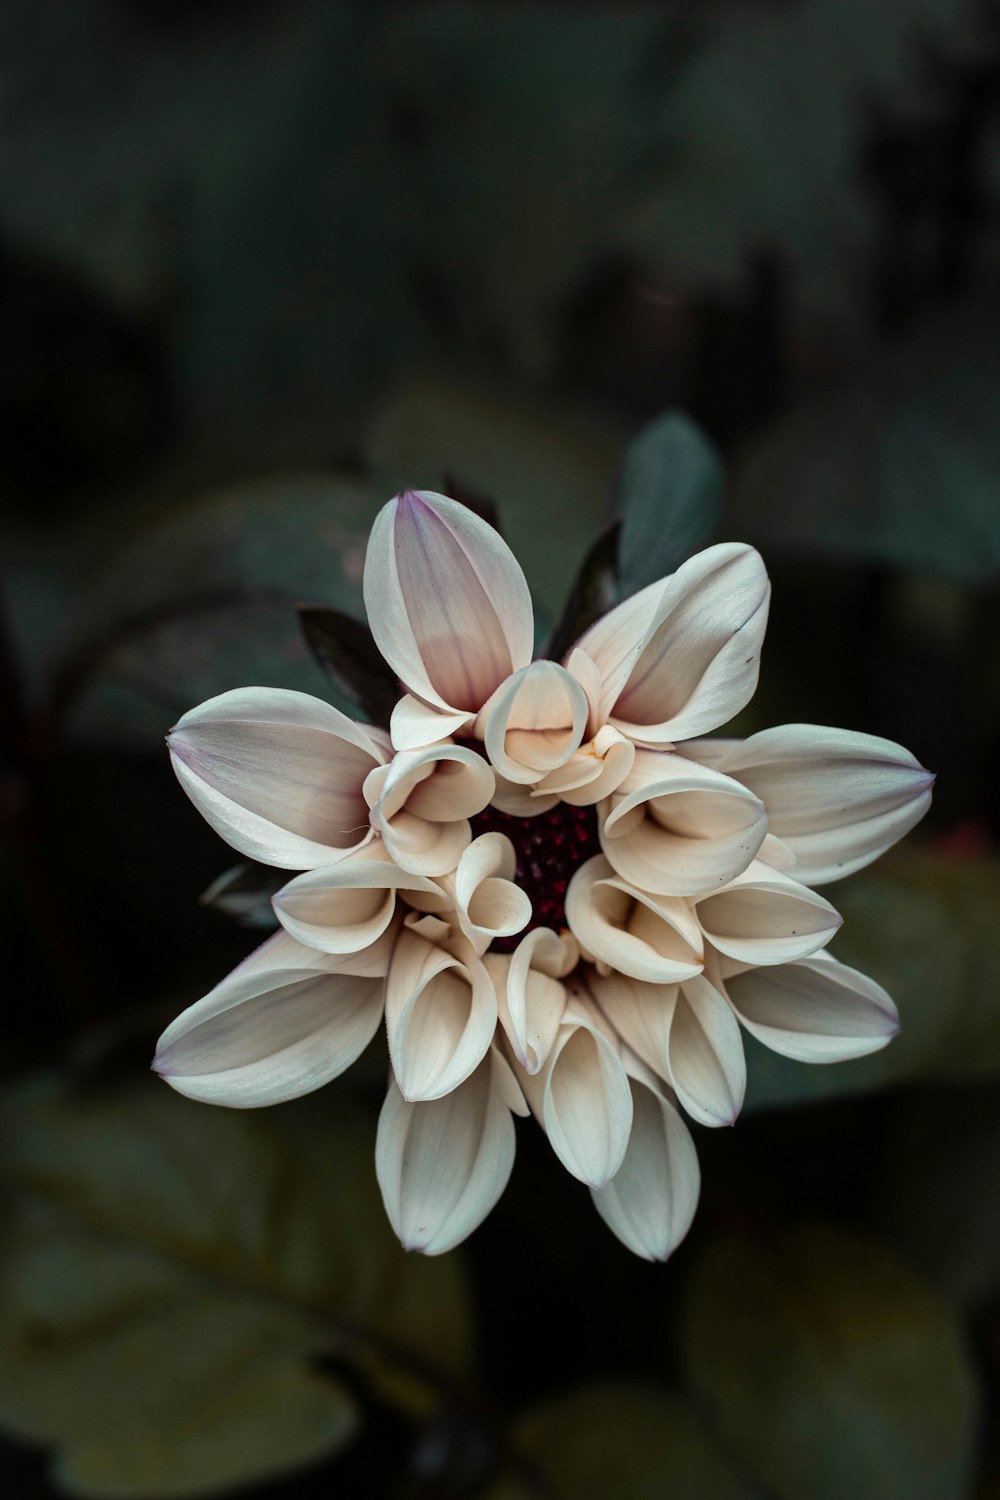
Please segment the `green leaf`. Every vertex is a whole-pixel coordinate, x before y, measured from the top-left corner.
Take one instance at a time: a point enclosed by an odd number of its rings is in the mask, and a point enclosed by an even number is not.
[[[697,1412],[687,1401],[656,1387],[621,1382],[583,1387],[540,1404],[517,1422],[512,1439],[528,1475],[540,1475],[544,1490],[512,1474],[489,1492],[488,1500],[530,1500],[536,1493],[571,1500],[660,1500],[751,1500],[757,1492],[738,1475]]]
[[[402,692],[395,674],[379,653],[367,624],[341,611],[323,607],[299,606],[299,621],[309,647],[340,696],[359,708],[368,721],[387,728],[392,711]]]
[[[617,561],[621,523],[616,523],[601,533],[585,556],[560,618],[546,647],[545,656],[560,662],[586,629],[610,609],[616,603],[618,588]]]
[[[715,1423],[726,1446],[777,1500],[841,1500],[852,1494],[871,1500],[955,1500],[967,1482],[972,1454],[976,1400],[973,1379],[957,1320],[936,1292],[880,1244],[833,1228],[810,1226],[763,1245],[734,1237],[715,1241],[696,1270],[686,1306],[682,1354],[691,1384]]]
[[[810,1066],[780,1058],[747,1037],[749,1079],[747,1109],[782,1106],[867,1091],[910,1079],[987,1078],[1000,1072],[1000,954],[995,937],[1000,888],[1000,864],[992,860],[957,860],[916,853],[896,855],[880,867],[828,888],[832,900],[844,917],[844,927],[830,948],[837,957],[882,983],[900,1008],[901,1032],[883,1051],[858,1061],[828,1066]]]
[[[718,454],[695,423],[682,412],[670,410],[646,426],[627,447],[618,481],[615,506],[623,521],[619,555],[619,572],[622,594],[629,595],[674,571],[684,560],[709,543],[721,524],[724,490],[724,474]]]
[[[0,1422],[17,1436],[54,1445],[62,1482],[78,1494],[140,1497],[206,1494],[268,1478],[340,1450],[356,1430],[359,1413],[340,1380],[318,1372],[316,1360],[330,1357],[431,1388],[466,1368],[465,1298],[456,1260],[405,1257],[385,1223],[375,1186],[370,1132],[329,1094],[257,1116],[193,1105],[154,1082],[117,1091],[78,1090],[45,1077],[13,1089],[0,1104],[5,1183],[12,1203],[0,1296]]]
[[[224,872],[207,888],[199,899],[200,904],[222,913],[244,926],[253,929],[267,931],[273,930],[278,924],[271,899],[287,880],[285,872],[249,862],[241,862]]]

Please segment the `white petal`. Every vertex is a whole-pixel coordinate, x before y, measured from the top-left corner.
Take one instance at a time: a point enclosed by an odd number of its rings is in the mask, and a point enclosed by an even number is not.
[[[242,966],[204,998],[184,1011],[161,1035],[153,1067],[177,1091],[196,1100],[240,1108],[274,1104],[309,1093],[341,1074],[360,1055],[379,1027],[383,1012],[384,980],[334,973],[321,966],[322,956],[311,952],[309,966],[275,968]]]
[[[506,1081],[501,1073],[502,1061],[492,1052],[467,1081],[440,1099],[409,1103],[392,1081],[379,1120],[376,1147],[376,1172],[388,1217],[404,1248],[430,1255],[445,1253],[466,1238],[491,1211],[507,1184],[515,1155],[515,1129],[505,1098]]]
[[[831,1063],[868,1055],[883,1048],[899,1030],[898,1014],[890,997],[875,981],[824,953],[798,962],[748,971],[725,982],[734,1009],[748,1031],[771,1049],[802,1062]]]
[[[591,1191],[595,1207],[609,1228],[628,1249],[647,1260],[666,1261],[689,1230],[697,1205],[700,1189],[700,1172],[694,1144],[688,1129],[672,1104],[658,1091],[632,1077],[633,1121],[628,1147],[619,1171],[603,1188]]]
[[[805,957],[823,947],[838,930],[842,920],[829,901],[785,874],[755,860],[749,869],[718,892],[696,902],[697,917],[706,936],[720,953],[750,964],[777,964]]]
[[[470,727],[474,721],[474,715],[461,711],[448,711],[429,706],[410,694],[406,694],[397,702],[390,719],[391,743],[399,752],[424,748]]]
[[[750,787],[767,804],[770,831],[784,841],[796,857],[795,877],[809,886],[841,878],[869,864],[909,831],[927,811],[934,779],[904,747],[874,736],[821,726],[793,724],[757,733],[745,741],[731,741],[718,767]]]
[[[509,839],[495,831],[481,835],[471,843],[461,856],[454,878],[455,905],[461,929],[479,954],[485,953],[495,938],[512,936],[522,930],[532,918],[531,899],[514,883],[515,853]]]
[[[557,793],[562,800],[577,806],[592,805],[616,792],[633,768],[636,752],[634,743],[609,726],[603,726],[591,741],[574,754],[566,764],[547,775],[537,786],[534,795]]]
[[[392,922],[398,890],[417,892],[438,906],[444,902],[439,888],[427,878],[405,872],[386,859],[352,857],[332,866],[308,871],[290,881],[273,898],[274,909],[284,929],[301,942],[324,952],[342,954],[359,952],[380,939]]]
[[[725,997],[707,980],[700,976],[679,987],[671,1021],[668,1056],[670,1079],[680,1103],[693,1118],[710,1127],[733,1124],[742,1107],[746,1085],[746,1064],[738,1022]]]
[[[569,934],[561,936],[547,928],[537,928],[526,934],[510,957],[498,954],[487,955],[486,962],[497,990],[499,1018],[517,1059],[529,1074],[538,1073],[549,1055],[565,1010],[566,992],[560,978],[573,968],[577,960],[576,946]]]
[[[173,765],[182,786],[213,828],[234,847],[254,859],[283,869],[306,869],[329,863],[371,838],[367,810],[361,790],[366,775],[386,757],[374,735],[322,701],[291,690],[248,688],[225,693],[184,714],[167,739]]]
[[[482,712],[477,725],[494,768],[508,781],[531,785],[566,763],[579,747],[586,728],[588,713],[587,696],[577,680],[563,667],[552,661],[539,660],[515,673],[504,682]]]
[[[741,544],[719,544],[691,557],[670,578],[643,591],[594,627],[580,643],[602,670],[602,676],[616,686],[626,668],[627,676],[611,706],[606,720],[640,743],[662,744],[701,734],[726,722],[745,706],[755,692],[771,588],[761,558],[753,549]],[[642,635],[632,658],[618,646],[610,653],[616,667],[609,680],[603,664],[611,642],[634,636],[641,629]]]
[[[642,891],[617,876],[604,856],[597,856],[576,870],[566,894],[566,918],[582,949],[597,960],[635,978],[654,983],[673,984],[700,972],[703,964],[703,946],[700,931],[688,905],[682,899],[652,895]]]
[[[386,1017],[390,1056],[401,1093],[411,1101],[436,1099],[450,1092],[472,1074],[488,1050],[497,1024],[497,1004],[493,984],[482,962],[465,939],[456,940],[453,953],[430,942],[418,932],[404,929],[395,947],[386,987]]]
[[[407,491],[391,500],[377,516],[370,535],[365,567],[364,594],[370,628],[379,649],[410,692],[436,708],[477,713],[502,680],[531,660],[533,640],[532,608],[527,583],[512,553],[496,532],[463,505],[429,491]]]
[[[696,895],[721,887],[747,868],[767,834],[767,814],[763,803],[741,783],[675,754],[640,749],[631,772],[605,809],[600,824],[601,848],[618,873],[633,884],[653,893],[680,896]],[[637,823],[633,815],[638,810],[642,816]]]
[[[446,875],[455,869],[472,836],[468,819],[486,807],[494,790],[494,775],[485,760],[473,751],[444,742],[420,751],[398,753],[389,766],[377,768],[368,778],[363,791],[371,806],[371,823],[381,837],[389,855],[403,870],[426,876]]]
[[[644,983],[619,973],[612,973],[606,976],[592,975],[588,981],[590,990],[615,1032],[634,1054],[661,1080],[669,1080],[669,1043],[678,986]]]

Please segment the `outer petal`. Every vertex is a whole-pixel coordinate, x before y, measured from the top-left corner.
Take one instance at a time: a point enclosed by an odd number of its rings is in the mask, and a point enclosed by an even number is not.
[[[770,829],[796,856],[795,877],[808,885],[839,879],[869,864],[918,823],[930,804],[933,778],[905,748],[885,739],[840,729],[796,724],[763,731],[744,741],[729,741],[716,766],[751,788],[767,805]]]
[[[708,731],[727,721],[749,701],[755,691],[771,588],[761,558],[753,549],[740,544],[719,544],[693,556],[663,583],[651,586],[598,622],[578,644],[599,666],[605,686],[606,721],[641,743],[664,744]]]
[[[420,893],[423,902],[431,902],[431,910],[446,904],[439,887],[425,877],[407,873],[385,859],[353,857],[334,866],[308,871],[289,882],[274,896],[274,908],[283,927],[300,942],[324,952],[338,954],[358,953],[381,938],[392,922],[398,890]]]
[[[499,954],[488,954],[485,961],[497,990],[499,1018],[515,1056],[528,1074],[538,1073],[549,1055],[565,1010],[567,993],[560,979],[575,967],[579,952],[570,934],[558,935],[548,928],[536,928],[526,934],[510,957]]]
[[[370,628],[380,650],[410,692],[433,707],[450,712],[477,712],[503,680],[531,660],[533,637],[532,608],[527,583],[512,553],[496,532],[463,505],[430,491],[406,491],[389,502],[377,516],[370,535],[365,567],[364,594]]]
[[[530,786],[565,764],[579,747],[587,725],[588,709],[586,694],[575,677],[555,662],[539,660],[515,673],[505,681],[481,713],[478,725],[493,767],[508,781]]]
[[[386,1017],[390,1056],[400,1092],[410,1101],[438,1099],[453,1090],[473,1073],[488,1050],[496,1028],[497,1010],[495,991],[487,971],[467,940],[457,939],[449,952],[413,929],[403,929],[395,948],[386,988]]]
[[[509,1084],[504,1061],[492,1051],[465,1082],[440,1099],[409,1103],[392,1080],[380,1115],[376,1145],[376,1172],[388,1217],[404,1248],[432,1255],[447,1252],[467,1237],[489,1213],[507,1185],[515,1154],[515,1129],[505,1097]]]
[[[446,712],[429,706],[410,694],[406,694],[398,702],[392,712],[390,726],[392,744],[397,750],[402,751],[424,748],[473,725],[475,715],[464,711]]]
[[[604,976],[596,974],[588,976],[588,987],[614,1031],[636,1057],[660,1079],[666,1082],[670,1080],[669,1051],[670,1035],[677,998],[677,985],[643,983],[618,972]]]
[[[666,1261],[687,1233],[693,1219],[700,1191],[700,1172],[694,1142],[681,1116],[649,1076],[629,1076],[634,1110],[628,1147],[619,1171],[603,1188],[591,1191],[595,1208],[612,1231],[630,1251],[650,1261]]]
[[[566,895],[566,918],[582,949],[600,963],[649,983],[674,984],[700,972],[703,965],[703,945],[698,925],[686,903],[680,899],[651,895],[622,880],[603,856],[597,856],[580,867],[571,880]]]
[[[370,820],[373,828],[380,834],[388,854],[403,870],[427,876],[442,876],[454,870],[471,837],[468,819],[486,807],[494,790],[494,776],[488,764],[476,752],[445,742],[420,751],[397,754],[390,765],[376,768],[365,781],[364,793],[371,806]]]
[[[319,699],[289,690],[246,687],[217,696],[183,715],[167,739],[173,765],[182,786],[213,828],[236,849],[255,859],[285,869],[307,869],[331,863],[372,838],[361,788],[368,773],[385,759],[385,749],[374,734]]]
[[[898,1014],[890,997],[875,981],[823,953],[797,962],[745,972],[726,981],[726,988],[737,1015],[749,1032],[773,1050],[802,1062],[831,1063],[864,1056],[882,1049],[899,1030]]]
[[[384,980],[335,973],[336,961],[301,947],[287,939],[278,945],[285,967],[243,965],[205,997],[184,1011],[161,1035],[153,1067],[177,1091],[195,1100],[241,1108],[275,1104],[309,1093],[339,1075],[357,1059],[377,1030],[383,1014]]]
[[[841,925],[841,918],[829,902],[794,879],[758,861],[720,891],[696,901],[696,914],[706,937],[720,953],[749,964],[777,964],[805,957],[825,946]]]
[[[600,824],[601,847],[618,874],[633,884],[651,892],[677,896],[697,895],[720,887],[745,870],[759,850],[769,827],[764,803],[739,782],[673,754],[640,749],[632,772],[604,808]]]
[[[690,1115],[704,1125],[714,1127],[733,1124],[742,1107],[746,1086],[746,1064],[739,1027],[732,1009],[723,995],[705,977],[700,976],[687,982],[678,990],[671,1020],[668,1047],[669,1076],[679,1101]]]

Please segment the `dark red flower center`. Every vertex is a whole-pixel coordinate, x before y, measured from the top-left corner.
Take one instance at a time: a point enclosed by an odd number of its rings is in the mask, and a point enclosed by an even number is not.
[[[512,937],[497,939],[492,945],[493,951],[512,952],[527,930],[544,925],[558,932],[565,924],[565,897],[570,878],[582,864],[600,851],[596,810],[593,806],[577,807],[561,802],[550,810],[532,817],[521,817],[502,812],[491,806],[471,819],[473,838],[487,832],[500,832],[512,842],[516,858],[515,880],[531,901],[532,917],[524,931]]]

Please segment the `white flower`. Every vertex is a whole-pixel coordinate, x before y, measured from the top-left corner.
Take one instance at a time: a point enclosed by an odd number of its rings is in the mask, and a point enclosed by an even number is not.
[[[308,695],[254,687],[224,694],[184,715],[168,741],[180,783],[214,828],[243,854],[297,874],[273,898],[281,931],[163,1033],[154,1066],[180,1093],[237,1108],[280,1102],[322,1086],[350,1065],[385,1022],[392,1077],[377,1131],[376,1167],[388,1214],[405,1246],[435,1255],[454,1246],[478,1225],[503,1191],[514,1159],[514,1115],[534,1114],[566,1169],[590,1187],[599,1215],[635,1254],[665,1260],[687,1232],[700,1190],[695,1148],[677,1105],[704,1127],[733,1123],[747,1086],[741,1029],[782,1054],[815,1064],[862,1056],[887,1044],[899,1025],[894,1005],[881,988],[824,951],[841,923],[834,906],[810,887],[862,868],[913,826],[928,807],[932,779],[902,747],[864,734],[797,724],[738,741],[703,739],[746,705],[756,685],[770,590],[762,560],[748,546],[712,546],[597,621],[560,663],[531,660],[533,625],[528,585],[507,546],[485,522],[443,495],[408,492],[388,503],[374,523],[364,574],[371,632],[403,688],[388,732],[360,725]]]

